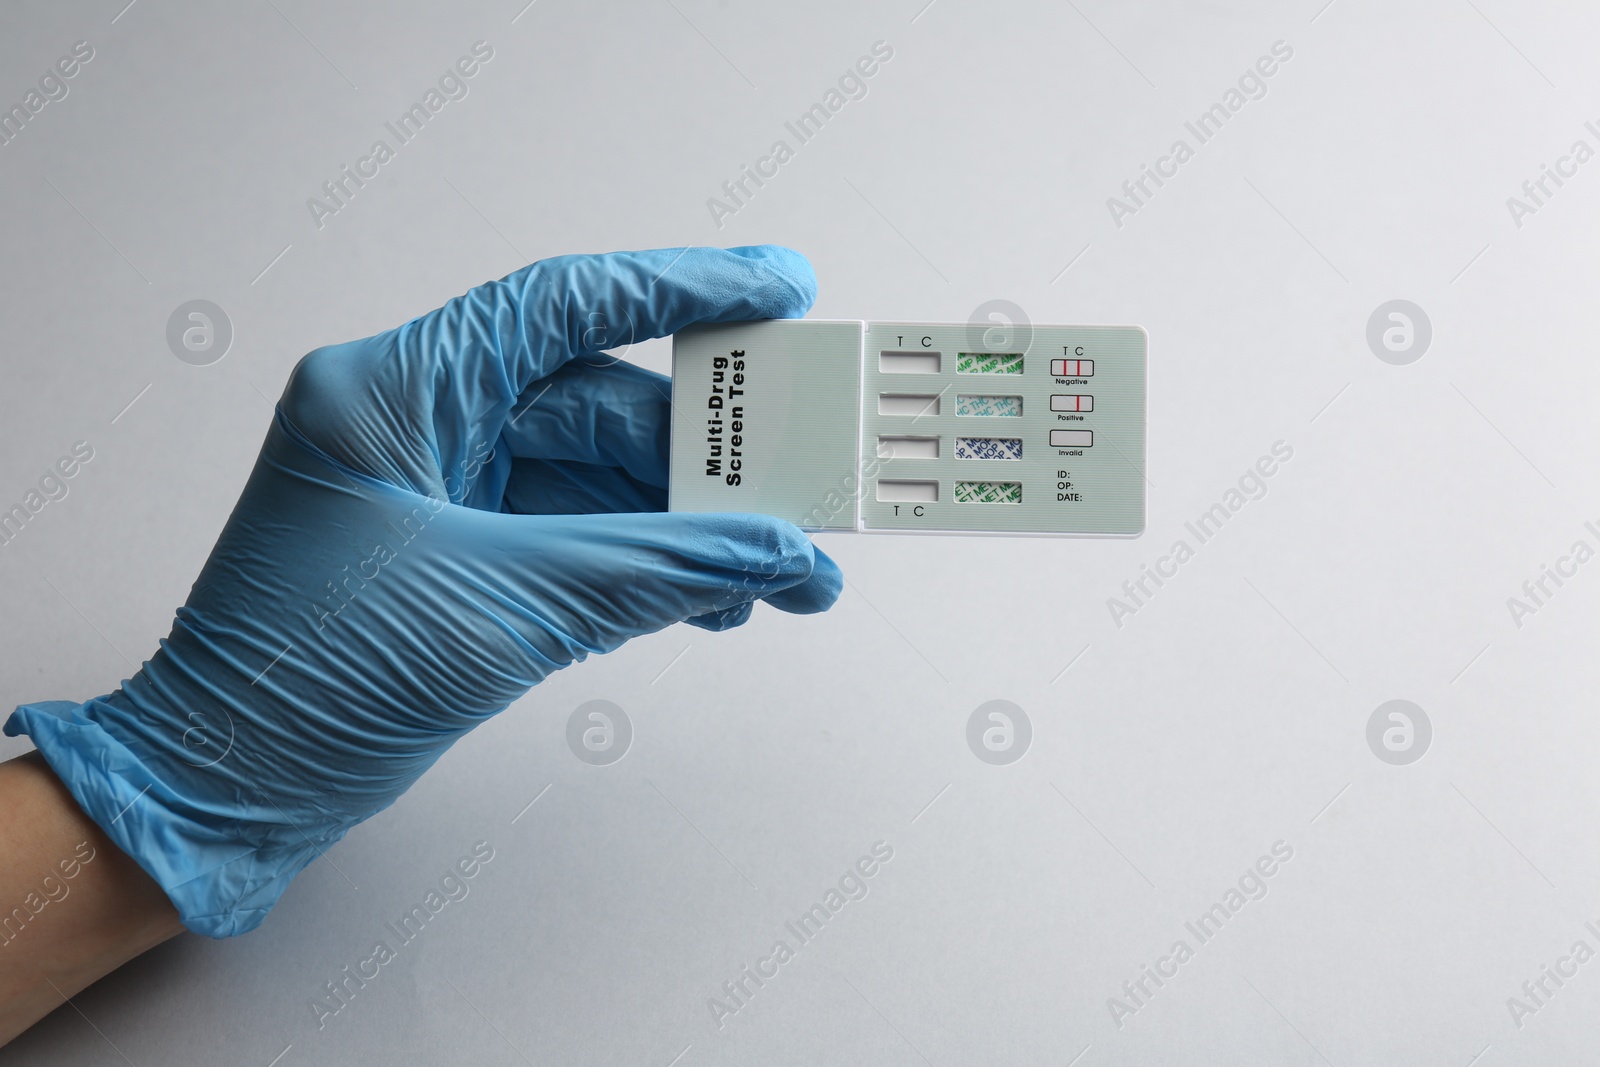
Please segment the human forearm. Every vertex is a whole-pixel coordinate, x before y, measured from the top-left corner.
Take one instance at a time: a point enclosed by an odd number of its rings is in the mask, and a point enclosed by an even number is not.
[[[41,757],[31,753],[0,765],[0,1045],[7,1042],[94,981],[182,930],[176,911],[160,887],[89,820]]]

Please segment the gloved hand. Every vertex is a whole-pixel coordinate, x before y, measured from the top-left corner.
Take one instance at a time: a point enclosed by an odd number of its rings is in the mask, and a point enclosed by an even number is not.
[[[6,735],[28,734],[89,816],[167,891],[189,930],[223,938],[255,928],[298,872],[355,825],[391,804],[457,739],[558,669],[684,619],[714,631],[744,622],[758,598],[790,613],[822,612],[837,599],[843,576],[792,524],[759,515],[666,513],[670,380],[597,354],[626,341],[670,334],[689,324],[802,315],[812,304],[816,281],[804,257],[781,247],[727,249],[689,249],[552,258],[480,287],[395,330],[309,353],[294,371],[242,496],[161,649],[116,692],[79,704],[59,700],[20,706],[4,725]]]

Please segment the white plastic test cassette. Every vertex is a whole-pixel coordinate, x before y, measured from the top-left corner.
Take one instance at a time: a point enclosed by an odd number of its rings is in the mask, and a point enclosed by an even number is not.
[[[1138,326],[1031,325],[1005,331],[1012,343],[990,346],[981,327],[965,324],[800,320],[768,320],[687,328],[674,336],[670,510],[693,512],[758,512],[786,519],[807,530],[1126,536],[1141,534],[1145,519],[1147,334]]]

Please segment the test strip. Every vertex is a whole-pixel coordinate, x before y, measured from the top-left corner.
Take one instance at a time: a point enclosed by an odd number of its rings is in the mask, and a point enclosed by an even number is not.
[[[956,415],[963,417],[1021,417],[1023,413],[1023,397],[1016,395],[976,395],[958,394],[956,398]]]
[[[933,480],[879,480],[876,484],[876,499],[881,502],[933,503],[938,501],[938,482]]]
[[[936,351],[886,351],[880,351],[880,372],[885,373],[939,373],[941,365],[941,353]]]
[[[1051,361],[1051,374],[1057,377],[1083,377],[1094,376],[1094,359],[1062,359]]]
[[[940,397],[936,395],[886,394],[879,395],[878,409],[880,415],[911,416],[938,415],[940,411]]]
[[[954,498],[956,503],[1018,504],[1022,503],[1022,484],[1017,482],[959,481],[954,484]]]
[[[955,458],[959,460],[1021,460],[1023,453],[1023,440],[1018,438],[958,437],[955,440]]]
[[[886,459],[937,459],[939,455],[939,438],[935,436],[898,436],[880,435],[878,439],[878,455]]]
[[[1023,353],[983,353],[961,352],[957,356],[956,371],[960,374],[1022,374],[1024,367]]]

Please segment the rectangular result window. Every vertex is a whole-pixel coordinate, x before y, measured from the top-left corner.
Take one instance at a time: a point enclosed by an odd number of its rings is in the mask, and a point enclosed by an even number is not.
[[[893,394],[885,393],[879,395],[878,409],[880,415],[909,416],[938,415],[940,411],[940,396],[933,394]]]
[[[936,351],[892,351],[886,350],[880,352],[880,373],[939,373],[941,366],[941,353]]]
[[[934,480],[899,480],[881,479],[876,484],[876,499],[881,502],[933,503],[938,501],[938,482]]]
[[[887,459],[937,459],[939,455],[939,438],[935,436],[902,436],[880,435],[878,439],[878,456]]]

